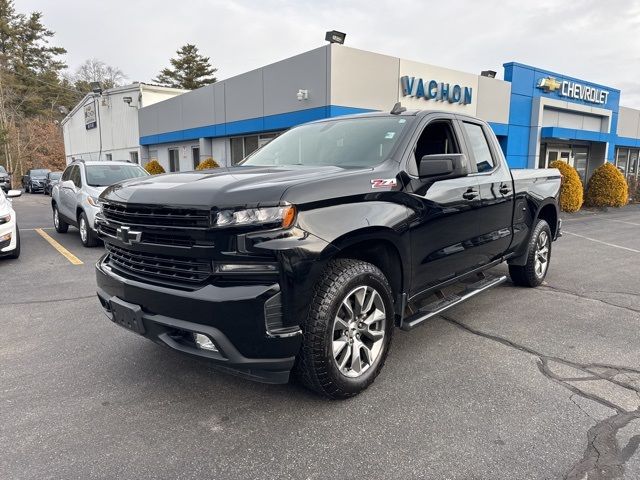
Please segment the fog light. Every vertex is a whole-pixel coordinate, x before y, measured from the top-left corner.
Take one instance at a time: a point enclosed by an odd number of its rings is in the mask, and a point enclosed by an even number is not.
[[[2,236],[0,236],[0,242],[8,241],[11,240],[12,236],[12,234],[10,233],[7,234]]]
[[[208,336],[200,333],[193,333],[194,340],[198,348],[205,350],[218,352],[218,350],[216,346]]]

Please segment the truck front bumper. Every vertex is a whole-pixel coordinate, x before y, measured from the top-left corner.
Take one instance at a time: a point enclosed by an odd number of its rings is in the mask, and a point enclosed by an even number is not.
[[[302,335],[299,329],[280,335],[269,335],[265,320],[265,303],[279,294],[280,285],[247,285],[224,287],[208,285],[196,290],[184,290],[144,283],[120,276],[104,262],[105,256],[96,263],[97,295],[107,317],[112,321],[159,344],[209,361],[213,366],[250,379],[267,383],[286,383],[301,345]],[[216,350],[202,349],[194,340],[194,334],[206,335],[212,342]]]

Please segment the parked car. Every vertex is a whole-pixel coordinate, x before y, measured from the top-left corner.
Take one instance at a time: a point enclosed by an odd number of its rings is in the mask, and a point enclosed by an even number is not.
[[[44,187],[45,181],[47,174],[52,171],[48,169],[40,169],[32,169],[28,170],[26,174],[22,178],[22,185],[26,193],[33,193],[44,192]]]
[[[58,183],[61,177],[63,172],[58,171],[54,172],[47,173],[45,180],[44,185],[44,191],[45,195],[51,195],[53,187]]]
[[[10,189],[11,191],[11,177],[10,173],[6,170],[4,166],[0,165],[0,189],[4,191],[6,194]]]
[[[20,254],[20,238],[15,211],[12,206],[12,198],[18,197],[23,193],[19,190],[10,190],[5,194],[4,190],[0,189],[0,257],[18,258]]]
[[[394,327],[408,331],[449,308],[507,279],[484,272],[506,260],[513,283],[534,288],[542,283],[550,265],[552,243],[562,232],[558,206],[561,177],[558,169],[509,170],[497,139],[487,123],[469,116],[443,112],[405,112],[398,104],[390,114],[375,113],[323,120],[293,128],[246,158],[239,167],[164,175],[131,181],[105,190],[97,227],[107,251],[96,265],[98,296],[107,316],[116,324],[179,351],[210,360],[212,364],[254,380],[276,383],[287,382],[291,371],[309,388],[330,398],[347,398],[360,392],[373,382],[387,358]]]
[[[95,216],[99,209],[98,196],[109,186],[128,179],[150,176],[147,172],[138,165],[127,162],[109,161],[94,161],[86,163],[80,159],[71,163],[64,171],[58,183],[53,187],[52,196],[53,223],[57,232],[66,233],[70,224],[79,228],[82,244],[86,247],[92,247],[97,245],[98,241],[95,228]]]

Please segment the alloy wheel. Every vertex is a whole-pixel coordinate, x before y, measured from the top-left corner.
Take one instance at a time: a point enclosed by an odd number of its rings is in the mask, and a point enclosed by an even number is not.
[[[549,236],[546,231],[541,231],[536,242],[535,259],[534,267],[535,273],[539,278],[543,277],[546,271],[548,266],[549,256],[549,251],[550,245]]]
[[[85,243],[87,242],[87,227],[86,222],[83,216],[81,216],[80,221],[80,229],[79,227],[82,242]]]
[[[56,229],[59,229],[59,218],[58,209],[56,208],[54,208],[53,218],[54,222],[54,227],[55,225]]]
[[[341,303],[334,320],[333,329],[332,353],[335,364],[343,375],[352,378],[358,377],[365,373],[379,358],[383,348],[386,323],[386,313],[384,303],[381,296],[376,289],[369,286],[359,286],[348,293]]]

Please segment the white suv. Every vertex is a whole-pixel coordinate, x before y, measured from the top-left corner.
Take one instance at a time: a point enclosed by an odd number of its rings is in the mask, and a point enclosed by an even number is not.
[[[11,198],[20,196],[22,192],[19,190],[9,190],[6,194],[0,188],[0,257],[18,258],[20,254],[20,243],[19,230],[17,225],[16,214],[12,206]]]
[[[109,161],[94,161],[86,162],[78,160],[70,164],[65,170],[58,184],[53,187],[52,195],[53,222],[57,232],[66,233],[70,224],[76,226],[79,230],[82,243],[85,247],[92,247],[97,245],[98,241],[95,225],[95,216],[99,211],[98,196],[109,186],[130,179],[150,175],[138,165],[127,162]]]

